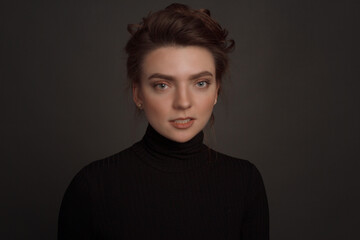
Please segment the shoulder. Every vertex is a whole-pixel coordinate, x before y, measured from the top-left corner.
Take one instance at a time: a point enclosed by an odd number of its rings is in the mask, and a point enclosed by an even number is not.
[[[74,178],[75,179],[79,178],[80,179],[96,179],[102,175],[106,175],[117,172],[118,173],[127,169],[134,163],[134,154],[131,150],[131,146],[121,151],[102,158],[91,162],[86,165],[80,169],[77,173]]]
[[[257,167],[251,162],[251,161],[236,157],[226,154],[211,149],[212,155],[213,156],[214,156],[219,164],[222,164],[229,167],[240,168],[246,170],[251,170]]]
[[[234,176],[235,177],[240,177],[244,180],[256,179],[261,180],[262,180],[261,174],[257,167],[252,161],[236,157],[230,155],[215,151],[216,150],[211,149],[212,154],[212,158],[216,159],[214,167],[225,172]]]

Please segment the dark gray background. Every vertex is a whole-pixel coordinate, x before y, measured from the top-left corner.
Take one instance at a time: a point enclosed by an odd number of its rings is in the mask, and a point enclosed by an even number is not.
[[[216,121],[215,134],[210,135],[209,144],[218,151],[252,161],[261,171],[266,186],[270,208],[271,239],[360,239],[359,229],[359,119],[359,5],[358,1],[242,0],[204,1],[182,1],[195,8],[208,8],[219,22],[228,29],[237,46],[231,57],[231,73],[224,83],[224,95],[220,98],[215,110]],[[126,93],[125,55],[123,48],[129,36],[126,30],[127,23],[136,23],[150,11],[166,7],[171,1],[131,1],[14,1],[0,4],[1,34],[1,179],[1,212],[0,239],[56,239],[57,216],[63,194],[72,177],[85,165],[93,161],[110,155],[130,146],[141,138],[147,125],[144,119],[136,119],[130,93]]]

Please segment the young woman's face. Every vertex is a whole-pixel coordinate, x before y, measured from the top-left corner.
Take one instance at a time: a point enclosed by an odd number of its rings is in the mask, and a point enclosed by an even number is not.
[[[216,81],[216,76],[214,59],[211,53],[205,48],[194,46],[180,47],[182,46],[170,46],[156,49],[146,55],[143,62],[140,87],[135,85],[133,88],[133,96],[136,104],[141,103],[147,119],[150,124],[158,133],[171,140],[178,142],[185,142],[191,139],[203,129],[207,123],[210,117],[217,98],[218,87]]]

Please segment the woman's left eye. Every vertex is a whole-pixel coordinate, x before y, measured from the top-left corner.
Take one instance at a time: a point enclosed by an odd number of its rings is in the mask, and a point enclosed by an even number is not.
[[[207,81],[201,81],[197,82],[197,85],[201,88],[207,87],[206,86],[210,83]]]

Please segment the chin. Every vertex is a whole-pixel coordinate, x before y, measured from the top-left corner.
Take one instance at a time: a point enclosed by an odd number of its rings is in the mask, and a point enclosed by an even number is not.
[[[186,142],[192,139],[192,138],[197,134],[192,131],[186,132],[185,131],[181,133],[177,132],[175,132],[168,137],[170,139],[177,142],[182,143]]]
[[[157,127],[154,123],[155,127],[154,128],[163,136],[171,140],[176,142],[183,143],[188,141],[192,139],[197,133],[201,131],[201,129],[197,129],[199,128],[194,124],[191,128],[184,130],[174,128],[172,125],[164,127],[160,127],[159,132],[157,129]]]
[[[172,140],[180,143],[184,143],[190,140],[192,138],[178,138],[176,139],[172,139]]]

